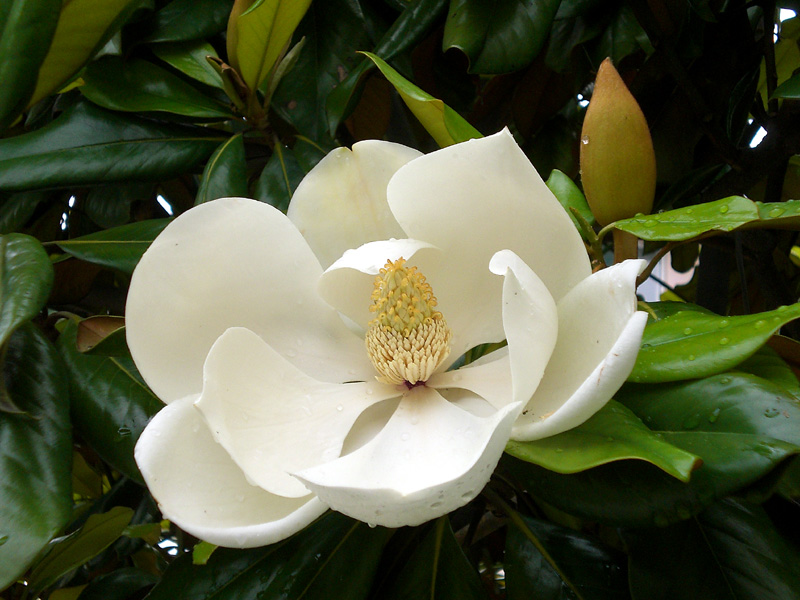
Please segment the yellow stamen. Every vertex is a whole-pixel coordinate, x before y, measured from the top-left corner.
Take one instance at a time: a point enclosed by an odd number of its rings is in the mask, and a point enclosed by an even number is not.
[[[404,258],[400,258],[396,261],[388,261],[375,280],[370,311],[378,314],[369,324],[365,340],[368,354],[382,381],[393,384],[425,382],[449,354],[451,333],[441,313],[433,309],[437,302],[430,285],[416,267],[406,267]]]

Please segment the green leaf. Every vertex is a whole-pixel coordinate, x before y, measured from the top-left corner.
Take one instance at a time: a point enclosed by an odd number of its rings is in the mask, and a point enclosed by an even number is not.
[[[235,55],[234,64],[238,64],[241,77],[251,90],[257,89],[270,73],[284,48],[291,38],[295,29],[311,3],[311,0],[257,0],[252,6],[240,15],[236,23],[237,41]]]
[[[144,25],[148,31],[143,42],[176,42],[203,39],[214,35],[224,30],[233,5],[233,0],[173,0],[153,15],[152,19]]]
[[[129,273],[132,273],[140,258],[158,234],[166,227],[171,219],[165,218],[137,222],[56,243],[61,250],[76,258]]]
[[[535,2],[521,2],[517,0],[502,0],[490,3],[467,0],[453,0],[450,4],[442,45],[445,50],[456,48],[465,53],[470,63],[469,73],[492,74],[506,73],[520,69],[530,64],[544,46],[561,0],[546,0]]]
[[[304,74],[301,76],[289,76],[282,78],[270,106],[303,134],[313,139],[319,139],[329,134],[325,107],[328,96],[337,86],[345,75],[353,70],[359,59],[364,60],[356,51],[372,46],[362,8],[357,0],[330,0],[313,3],[297,29],[295,38],[302,36],[305,41],[292,72]]]
[[[242,134],[236,134],[220,145],[206,164],[196,198],[195,205],[223,197],[248,197],[248,192],[245,150]]]
[[[400,572],[396,581],[384,596],[388,600],[485,600],[487,596],[475,571],[464,554],[454,536],[447,516],[439,518],[424,537]]]
[[[373,49],[373,54],[381,57],[386,61],[390,61],[411,49],[427,36],[438,23],[440,15],[444,13],[448,4],[447,0],[418,0],[406,5],[404,10],[382,37]],[[327,100],[327,117],[329,134],[333,135],[343,119],[355,108],[364,74],[374,67],[369,60],[363,60],[349,75],[334,88]]]
[[[643,336],[641,349],[629,380],[641,383],[667,382],[701,377],[725,371],[732,368],[756,352],[780,327],[800,316],[800,303],[767,312],[740,316],[726,317],[689,310],[682,311],[657,321],[648,323]]]
[[[745,224],[759,219],[759,211],[755,204],[748,199],[737,196],[650,215],[641,215],[618,221],[613,225],[618,229],[628,232],[646,241],[681,241],[691,239],[708,232],[717,231],[729,232]]]
[[[124,225],[130,220],[131,206],[135,201],[149,199],[153,191],[153,185],[148,183],[119,183],[121,184],[94,186],[90,189],[86,197],[80,206],[95,223],[104,228],[109,228]]]
[[[24,192],[10,195],[0,201],[0,235],[17,231],[23,228],[34,214],[40,203],[47,199],[47,192],[35,191],[33,192]]]
[[[800,401],[790,392],[778,384],[747,373],[728,372],[700,379],[659,385],[625,384],[617,394],[617,399],[633,411],[646,424],[654,430],[675,432],[701,430],[717,432],[744,433],[770,437],[800,447]]]
[[[209,542],[201,541],[195,545],[192,551],[192,563],[195,565],[205,565],[216,550],[219,547]]]
[[[80,353],[76,341],[77,323],[69,321],[58,339],[57,346],[69,370],[73,421],[76,430],[105,461],[124,474],[137,481],[143,482],[133,457],[134,446],[146,424],[164,405],[144,384],[129,356],[111,357]]]
[[[62,361],[49,341],[34,326],[26,325],[17,330],[9,342],[2,372],[8,391],[18,402],[24,414],[4,414],[0,416],[0,591],[21,576],[41,550],[68,522],[72,509],[71,483],[72,443],[67,382]]]
[[[800,398],[800,383],[792,370],[776,351],[768,346],[764,346],[753,355],[735,367],[736,371],[752,374],[768,380],[777,385],[781,386],[791,394]]]
[[[0,131],[4,130],[22,113],[34,91],[39,68],[46,55],[58,21],[58,15],[62,4],[61,0],[5,0],[9,3],[3,10],[5,18],[0,19],[0,79],[3,83],[0,87]]]
[[[585,599],[619,600],[627,597],[626,555],[607,546],[595,537],[519,514],[527,531],[510,525],[506,539],[504,565],[507,600],[526,600],[534,598],[546,598],[552,600],[570,600],[574,597],[556,572],[542,556],[527,536],[534,535]]]
[[[800,74],[796,74],[778,86],[772,95],[773,98],[783,98],[796,99],[800,98]]]
[[[184,74],[207,85],[218,88],[223,89],[222,79],[206,59],[207,56],[217,57],[216,50],[209,44],[203,40],[185,42],[160,44],[153,45],[153,51],[156,56]]]
[[[262,171],[255,188],[255,198],[276,207],[283,212],[287,210],[291,197],[305,174],[292,152],[280,145],[276,145],[273,154]]]
[[[105,315],[98,315],[84,319],[78,323],[78,327],[76,335],[76,344],[78,351],[83,353],[90,352],[97,355],[108,356],[125,356],[129,354],[125,338],[125,318]]]
[[[105,513],[91,515],[80,530],[70,535],[52,542],[47,553],[32,570],[28,582],[28,587],[35,597],[42,590],[56,582],[59,578],[96,556],[120,537],[133,516],[133,509],[118,506]]]
[[[147,600],[172,600],[176,598],[213,598],[217,600],[256,600],[260,598],[294,598],[306,600],[327,600],[365,598],[372,584],[384,546],[393,531],[382,528],[371,529],[338,513],[328,513],[304,530],[281,543],[250,550],[217,549],[205,565],[193,565],[191,555],[184,555],[175,560],[165,572],[161,581],[150,593]]]
[[[157,575],[134,568],[128,567],[126,568],[119,568],[109,573],[95,577],[90,582],[83,590],[78,600],[128,600],[133,597],[142,597],[142,591],[156,583],[159,579]]]
[[[228,119],[233,116],[230,108],[207,96],[178,77],[151,63],[140,59],[126,61],[114,56],[107,56],[93,62],[83,72],[84,85],[80,89],[83,94],[93,102],[107,109],[130,112],[159,111],[199,118],[215,118]]]
[[[33,132],[0,141],[0,190],[14,191],[38,188],[131,180],[157,180],[185,171],[207,158],[224,138],[205,130],[157,123],[130,115],[121,115],[109,112],[84,102],[66,111],[52,123]]]
[[[37,239],[23,234],[11,233],[0,237],[0,347],[2,347],[16,328],[35,317],[44,306],[52,288],[54,277],[52,265],[45,251]]]
[[[742,227],[748,229],[757,226],[761,227],[792,228],[796,228],[800,223],[800,200],[788,200],[783,202],[764,203],[760,202],[755,203],[757,207],[759,215],[759,221],[756,223],[751,222]]]
[[[580,426],[557,435],[531,442],[509,441],[505,451],[518,458],[556,472],[566,474],[578,472],[611,462],[628,459],[644,460],[657,466],[672,476],[685,482],[689,480],[692,472],[703,463],[699,457],[672,445],[650,430],[626,407],[612,400],[600,411]]]
[[[141,0],[72,0],[63,3],[51,45],[39,71],[35,90],[29,102],[29,106],[34,104],[46,96],[56,91],[73,77],[78,71],[110,38],[123,24],[126,19],[141,2]]]
[[[565,174],[558,170],[553,170],[546,183],[548,187],[564,208],[578,230],[583,235],[582,228],[571,209],[575,209],[590,225],[594,225],[596,221],[583,193],[577,185]]]
[[[441,148],[470,139],[483,137],[480,133],[452,109],[440,100],[436,99],[405,79],[391,67],[375,54],[364,52],[366,56],[371,59],[387,79],[396,89],[407,106]]]
[[[800,573],[797,569],[800,559],[800,552],[783,537],[762,507],[731,500],[727,500],[712,507],[697,518],[668,528],[626,532],[625,541],[630,550],[630,587],[634,600],[671,600],[677,598],[713,598],[717,600],[737,600],[748,598],[763,600],[783,600],[800,597]]]

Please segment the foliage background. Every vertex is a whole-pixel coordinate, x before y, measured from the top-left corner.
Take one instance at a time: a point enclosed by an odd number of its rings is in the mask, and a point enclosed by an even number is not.
[[[800,18],[779,22],[780,8],[799,10],[797,0],[496,0],[320,0],[310,3],[262,0],[252,10],[283,6],[289,15],[271,35],[255,31],[243,50],[229,51],[231,0],[10,0],[0,4],[0,305],[0,587],[3,598],[105,599],[164,598],[634,598],[751,598],[783,600],[800,597],[800,466],[800,412],[798,299],[800,199]],[[246,551],[214,550],[163,521],[133,462],[132,449],[145,423],[162,405],[139,378],[125,346],[121,319],[129,276],[144,249],[173,215],[218,196],[247,195],[285,210],[294,187],[328,149],[366,138],[383,138],[426,150],[508,126],[561,201],[586,213],[577,161],[583,115],[598,65],[610,55],[650,123],[658,164],[657,214],[616,224],[645,240],[645,251],[669,255],[674,269],[693,274],[689,283],[666,294],[690,304],[657,304],[632,378],[604,411],[576,430],[537,443],[512,444],[482,496],[448,517],[414,528],[374,529],[333,512],[282,544]],[[291,37],[298,47],[283,78],[248,74],[247,66]],[[750,147],[759,127],[767,133],[759,145]]]

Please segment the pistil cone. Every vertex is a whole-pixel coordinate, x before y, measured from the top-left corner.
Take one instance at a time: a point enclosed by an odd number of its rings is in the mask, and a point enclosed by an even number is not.
[[[652,210],[656,181],[656,164],[652,141],[646,120],[638,104],[622,80],[608,57],[600,66],[583,125],[580,148],[580,163],[585,196],[596,219],[603,226],[620,219],[628,218],[640,213],[648,214]]]

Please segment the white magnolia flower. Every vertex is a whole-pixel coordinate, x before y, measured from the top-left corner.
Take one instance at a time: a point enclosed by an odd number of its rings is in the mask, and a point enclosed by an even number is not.
[[[592,275],[584,247],[571,222],[507,131],[424,155],[400,145],[370,140],[331,153],[301,182],[286,216],[266,204],[239,198],[222,199],[195,207],[175,219],[147,250],[133,275],[127,305],[127,341],[143,378],[167,405],[148,425],[136,445],[137,464],[166,517],[198,537],[220,545],[245,547],[272,543],[298,531],[330,507],[361,520],[390,527],[420,524],[468,503],[487,482],[509,438],[534,439],[576,427],[604,405],[631,372],[646,316],[636,312],[634,286],[642,261],[629,261]],[[508,346],[460,369],[452,368],[466,351],[479,344],[506,340]]]

